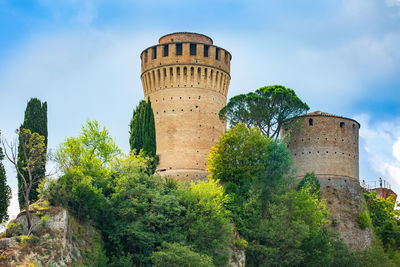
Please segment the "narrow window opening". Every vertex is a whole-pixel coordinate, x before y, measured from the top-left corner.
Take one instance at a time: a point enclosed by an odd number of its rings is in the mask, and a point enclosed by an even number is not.
[[[157,57],[157,47],[153,47],[152,50],[152,59],[156,59]]]
[[[163,55],[164,57],[168,57],[169,55],[169,46],[168,45],[164,45],[163,50]]]
[[[340,122],[340,128],[344,128],[345,123],[344,122]]]
[[[182,54],[182,43],[177,43],[176,46],[176,56],[181,56]]]
[[[313,126],[313,119],[310,118],[309,121],[309,126]]]
[[[209,45],[204,45],[204,57],[209,57]]]
[[[197,54],[197,46],[196,44],[192,44],[191,42],[190,47],[190,55],[192,56],[196,56]]]
[[[216,49],[216,53],[215,56],[216,60],[219,60],[219,56],[220,48],[217,47]]]

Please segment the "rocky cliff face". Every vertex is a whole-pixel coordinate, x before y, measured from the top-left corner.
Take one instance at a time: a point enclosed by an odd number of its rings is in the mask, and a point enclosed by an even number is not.
[[[32,227],[29,236],[26,221],[25,212],[21,212],[16,219],[8,224],[6,232],[1,235],[0,242],[0,266],[14,266],[34,264],[34,266],[70,266],[85,265],[88,261],[92,264],[97,261],[101,262],[104,256],[102,248],[101,236],[91,226],[78,223],[65,209],[58,207],[50,207],[48,203],[44,201],[40,201],[30,206],[33,220]]]
[[[321,190],[321,198],[325,199],[327,206],[331,213],[332,226],[331,227],[333,231],[337,232],[344,241],[353,249],[365,249],[371,246],[373,239],[373,234],[371,226],[362,227],[357,219],[364,213],[368,216],[366,204],[357,180],[340,177],[324,177],[323,179],[319,179]]]

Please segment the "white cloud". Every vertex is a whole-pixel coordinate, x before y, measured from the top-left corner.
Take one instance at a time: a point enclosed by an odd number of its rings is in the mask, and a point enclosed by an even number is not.
[[[397,6],[398,10],[398,14],[400,15],[400,0],[385,0],[385,3],[390,7],[394,7],[396,8]]]
[[[382,121],[375,123],[371,123],[368,115],[363,114],[356,117],[355,119],[359,121],[361,125],[360,132],[360,179],[367,179],[373,187],[375,184],[370,181],[375,181],[380,177],[388,182],[396,193],[400,193],[400,117],[390,121]]]

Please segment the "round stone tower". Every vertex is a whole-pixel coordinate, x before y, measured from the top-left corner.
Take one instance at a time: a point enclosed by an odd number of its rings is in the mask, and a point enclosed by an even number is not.
[[[160,37],[159,44],[145,49],[141,54],[141,77],[145,99],[150,96],[155,117],[157,152],[159,159],[158,171],[161,175],[174,177],[183,180],[201,179],[207,176],[206,168],[208,153],[210,149],[218,140],[226,128],[226,124],[219,120],[218,113],[226,104],[226,100],[230,79],[230,68],[231,54],[224,49],[213,45],[213,40],[209,37],[198,33],[177,32]]]
[[[321,198],[326,200],[326,204],[331,213],[332,229],[337,232],[351,248],[356,249],[358,248],[363,249],[369,247],[373,239],[372,229],[368,227],[364,229],[360,228],[358,221],[359,214],[366,212],[366,204],[362,194],[359,182],[359,132],[360,124],[355,120],[318,111],[301,116],[294,123],[290,134],[290,138],[287,146],[290,153],[294,169],[297,170],[296,177],[300,180],[309,172],[313,172],[319,181]],[[280,135],[284,136],[287,130],[284,125]]]
[[[298,167],[296,176],[302,178],[308,172],[313,171],[317,177],[347,177],[358,182],[359,176],[359,151],[358,144],[360,124],[355,120],[318,111],[304,115],[299,123],[291,133],[291,137],[288,146],[294,166]]]

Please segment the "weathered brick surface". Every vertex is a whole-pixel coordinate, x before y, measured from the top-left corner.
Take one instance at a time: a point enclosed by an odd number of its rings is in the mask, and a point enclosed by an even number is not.
[[[338,116],[308,115],[301,119],[300,127],[296,127],[292,132],[288,147],[293,161],[293,165],[297,168],[297,177],[304,177],[305,173],[313,171],[318,176],[347,176],[358,180],[359,174],[359,150],[358,146],[359,130],[359,123],[351,119]],[[313,122],[310,126],[310,118]]]
[[[158,169],[160,174],[175,177],[182,180],[199,179],[206,177],[206,158],[211,147],[215,144],[227,125],[219,120],[218,113],[225,105],[230,79],[230,53],[213,45],[211,38],[200,34],[190,33],[173,33],[160,38],[160,44],[144,50],[141,55],[142,65],[142,73],[141,78],[145,97],[150,96],[155,117],[157,148],[157,153],[160,157],[160,163]],[[176,55],[176,44],[182,44],[182,55]],[[196,47],[196,55],[190,55],[190,44]],[[208,58],[204,54],[204,45],[209,45]],[[164,53],[164,46],[168,46],[168,57]],[[219,53],[217,59],[216,55],[217,49]]]
[[[359,183],[359,123],[354,120],[317,111],[317,112],[310,113],[299,119],[290,133],[290,137],[288,147],[293,163],[294,169],[297,169],[296,177],[300,180],[308,172],[314,172],[318,179],[321,186],[321,198],[325,199],[327,206],[331,213],[332,229],[337,232],[352,249],[363,249],[371,246],[373,239],[372,229],[369,227],[362,229],[358,226],[358,213],[365,212],[366,206]],[[285,125],[281,131],[281,136],[286,134]]]

